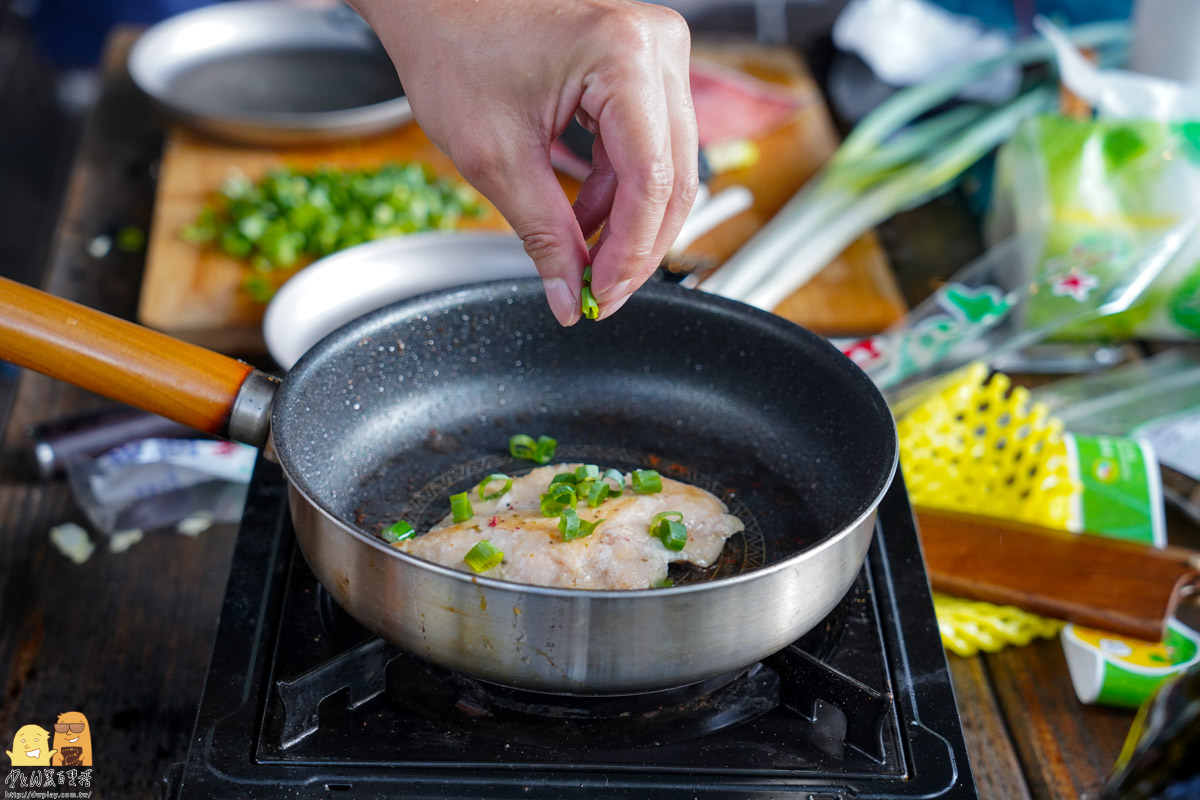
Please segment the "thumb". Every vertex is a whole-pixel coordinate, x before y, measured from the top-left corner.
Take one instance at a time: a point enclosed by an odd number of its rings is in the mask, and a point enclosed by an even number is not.
[[[559,323],[565,326],[573,325],[580,318],[579,299],[583,271],[588,261],[587,246],[573,210],[549,162],[548,154],[542,149],[521,158],[505,158],[495,161],[484,175],[464,174],[497,208],[521,238],[542,279],[549,305]],[[517,164],[524,165],[525,169],[513,168]]]

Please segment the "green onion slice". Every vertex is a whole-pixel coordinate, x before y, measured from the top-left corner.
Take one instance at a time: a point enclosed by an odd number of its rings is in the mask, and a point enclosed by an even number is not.
[[[681,523],[683,522],[683,516],[682,512],[672,510],[657,513],[653,515],[650,524],[652,530],[656,529],[662,520],[666,519]]]
[[[632,473],[632,487],[635,494],[651,494],[661,492],[662,488],[662,483],[660,474],[656,471],[652,470],[634,470]]]
[[[503,559],[503,553],[487,540],[479,540],[467,553],[464,557],[464,561],[476,572],[481,573],[491,569],[500,564]]]
[[[557,483],[550,486],[548,492],[541,496],[541,511],[544,516],[551,517],[559,515],[567,508],[574,509],[577,503],[576,487],[568,483]]]
[[[542,435],[538,437],[536,445],[535,462],[541,464],[547,464],[553,459],[556,451],[557,441],[550,437]]]
[[[534,460],[536,452],[536,444],[532,437],[524,434],[519,434],[511,437],[509,441],[509,452],[515,458],[529,460]]]
[[[384,528],[381,532],[381,536],[386,542],[395,543],[414,537],[416,535],[413,526],[406,521],[401,519]]]
[[[509,492],[512,487],[513,481],[508,475],[500,473],[493,473],[484,478],[478,487],[478,494],[481,500],[488,501],[496,499]],[[503,481],[502,487],[499,491],[487,494],[486,489],[489,484],[496,481]]]
[[[586,496],[587,502],[589,507],[595,508],[601,505],[604,501],[608,499],[611,490],[609,484],[601,480],[597,480],[590,483]]]
[[[589,536],[599,524],[606,520],[601,519],[591,522],[581,519],[574,509],[566,508],[559,519],[558,526],[564,542]]]
[[[600,471],[598,466],[591,464],[585,464],[576,468],[575,473],[577,481],[594,480],[600,477]]]
[[[663,519],[658,523],[657,527],[652,529],[652,534],[658,537],[669,550],[680,551],[687,545],[687,529],[682,523],[667,519]]]
[[[564,483],[572,485],[576,485],[578,482],[578,477],[573,473],[559,473],[553,477],[549,484],[552,486],[557,483]]]
[[[581,289],[580,295],[582,316],[590,320],[597,320],[599,316],[600,311],[598,303],[590,287],[585,285]]]
[[[652,588],[667,588],[672,587],[676,584],[669,576],[663,579]]]
[[[589,263],[584,269],[580,294],[581,306],[581,312],[584,317],[591,320],[597,320],[599,315],[599,307],[591,288],[592,267]]]
[[[602,480],[606,482],[612,480],[616,486],[609,484],[609,497],[615,497],[620,496],[624,489],[625,485],[624,475],[620,471],[611,468],[605,470],[602,476]]]
[[[450,496],[450,501],[452,518],[455,523],[462,522],[471,518],[474,514],[467,492],[462,492]]]
[[[548,436],[539,436],[536,442],[529,435],[519,434],[511,437],[509,443],[509,452],[515,458],[534,461],[539,464],[547,464],[553,459],[558,441]]]

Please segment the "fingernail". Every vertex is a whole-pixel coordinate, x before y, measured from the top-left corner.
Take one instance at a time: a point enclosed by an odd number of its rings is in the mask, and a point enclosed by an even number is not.
[[[632,283],[632,279],[627,279],[609,287],[602,294],[597,291],[596,296],[597,302],[602,306],[626,295],[630,286]]]
[[[544,289],[552,312],[561,325],[568,326],[573,325],[577,318],[576,299],[567,282],[559,277],[544,281]]]
[[[605,304],[601,306],[601,312],[597,321],[606,319],[615,313],[628,301],[631,295],[627,295],[614,301]]]

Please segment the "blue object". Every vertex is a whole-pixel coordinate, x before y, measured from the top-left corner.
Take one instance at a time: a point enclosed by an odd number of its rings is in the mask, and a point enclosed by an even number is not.
[[[1127,19],[1131,16],[1133,0],[931,0],[936,4],[953,13],[977,18],[985,25],[1010,31],[1029,32],[1034,15],[1042,15],[1067,24],[1080,24],[1097,21]]]
[[[38,0],[30,18],[30,27],[40,50],[55,66],[73,68],[91,67],[99,61],[105,39],[113,26],[124,23],[150,25],[180,13],[213,4],[215,0]]]

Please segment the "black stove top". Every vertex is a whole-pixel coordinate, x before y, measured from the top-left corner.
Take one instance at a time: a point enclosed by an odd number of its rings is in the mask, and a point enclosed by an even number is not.
[[[882,503],[875,537],[863,570],[844,600],[821,625],[783,651],[734,673],[678,689],[617,697],[561,696],[514,690],[467,678],[415,658],[369,634],[328,599],[294,544],[282,475],[277,467],[261,460],[251,487],[189,756],[165,778],[168,800],[199,798],[551,797],[710,798],[976,798],[912,519],[899,479]]]

